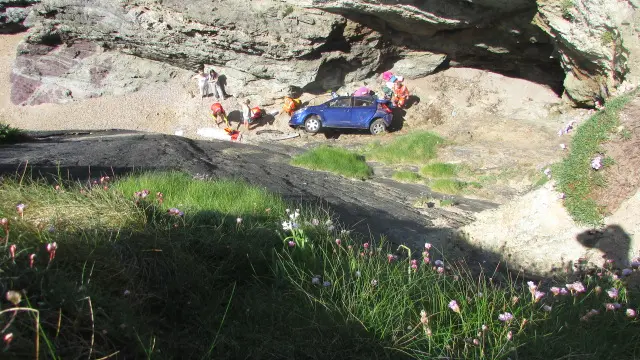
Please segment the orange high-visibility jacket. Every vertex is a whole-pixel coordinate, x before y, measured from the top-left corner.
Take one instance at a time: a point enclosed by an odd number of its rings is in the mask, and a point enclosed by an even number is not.
[[[214,115],[221,114],[225,114],[225,112],[221,104],[219,103],[215,103],[211,105],[211,109]]]

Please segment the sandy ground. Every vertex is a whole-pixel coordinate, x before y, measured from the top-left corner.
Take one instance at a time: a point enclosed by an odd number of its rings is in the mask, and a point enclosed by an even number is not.
[[[213,122],[210,116],[210,105],[216,101],[212,97],[200,99],[195,80],[189,79],[193,74],[182,70],[180,75],[170,82],[149,85],[134,93],[123,96],[107,96],[63,104],[45,104],[34,106],[15,106],[10,101],[11,82],[10,77],[18,43],[23,39],[23,33],[15,35],[0,35],[0,121],[28,130],[109,129],[124,129],[173,134],[178,130],[183,130],[186,137],[197,137],[196,132],[198,128],[212,126]],[[228,112],[241,109],[237,99],[231,97],[221,102]]]

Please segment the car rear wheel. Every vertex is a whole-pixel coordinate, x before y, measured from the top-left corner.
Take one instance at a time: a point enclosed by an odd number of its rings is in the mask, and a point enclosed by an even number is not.
[[[305,128],[307,132],[314,133],[318,133],[322,126],[322,123],[320,119],[317,115],[312,115],[305,120]]]
[[[379,118],[374,120],[371,124],[369,128],[371,133],[374,135],[378,135],[383,134],[386,132],[386,124],[385,124],[383,119]]]

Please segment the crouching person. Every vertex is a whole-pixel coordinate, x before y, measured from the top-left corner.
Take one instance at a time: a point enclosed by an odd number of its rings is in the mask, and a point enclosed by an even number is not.
[[[226,125],[226,127],[229,127],[229,124],[227,116],[225,111],[220,103],[215,103],[211,105],[212,115],[212,116],[216,122],[216,126],[219,126],[223,121]]]
[[[402,77],[398,77],[394,84],[392,101],[394,106],[397,106],[403,108],[405,105],[409,97],[409,92],[404,82]]]

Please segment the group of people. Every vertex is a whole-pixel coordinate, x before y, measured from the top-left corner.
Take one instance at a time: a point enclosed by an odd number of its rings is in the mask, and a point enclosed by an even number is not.
[[[382,92],[386,98],[391,99],[393,105],[401,108],[405,106],[409,96],[409,92],[405,84],[403,76],[397,76],[386,70],[381,76],[382,82]],[[197,79],[198,87],[202,98],[208,97],[212,93],[216,99],[225,99],[226,97],[220,75],[215,70],[211,69],[207,73],[204,69],[193,77]],[[242,117],[242,121],[246,129],[249,130],[249,126],[253,121],[261,118],[264,114],[263,110],[258,106],[250,107],[250,99],[245,99],[240,102]],[[230,129],[229,121],[225,110],[220,102],[216,102],[211,105],[212,116],[218,127],[224,122],[227,129]],[[285,97],[282,111],[286,113],[290,116],[301,106],[301,100],[292,96]],[[356,96],[363,96],[371,94],[371,90],[365,86],[362,86],[351,95]],[[332,93],[333,97],[338,94]]]
[[[381,75],[382,85],[382,92],[386,99],[390,99],[395,107],[405,107],[410,95],[407,87],[404,83],[404,78],[401,76],[396,76],[388,70]],[[371,90],[367,86],[362,86],[355,91],[352,95],[355,96],[365,96],[371,94]]]
[[[210,69],[207,74],[204,69],[194,76],[197,81],[201,97],[204,98],[209,96],[210,92],[214,95],[216,99],[225,98],[226,96],[223,89],[222,84],[222,80],[218,73],[214,69]]]

